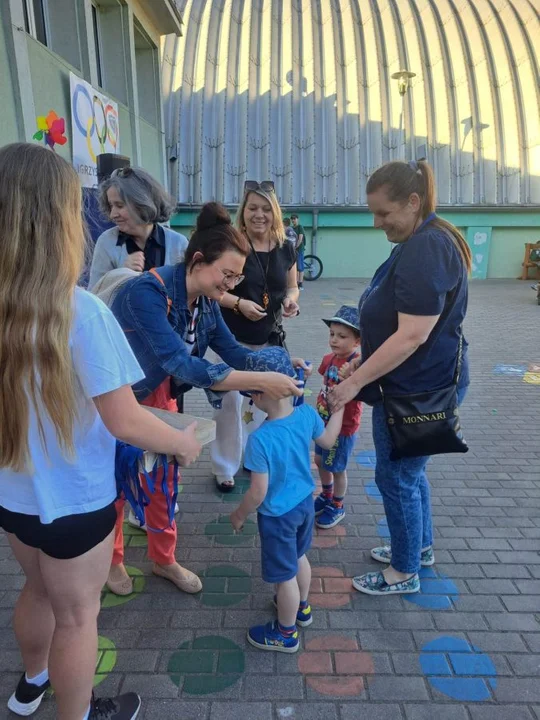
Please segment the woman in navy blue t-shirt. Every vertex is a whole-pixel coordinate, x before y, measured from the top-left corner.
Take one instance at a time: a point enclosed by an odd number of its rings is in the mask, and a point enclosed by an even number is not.
[[[388,394],[403,395],[445,388],[451,384],[455,373],[461,328],[466,312],[468,295],[467,278],[471,265],[471,252],[462,235],[455,227],[435,215],[436,200],[433,173],[427,162],[421,161],[408,163],[395,161],[382,166],[370,178],[367,185],[367,200],[374,217],[374,226],[383,230],[390,242],[396,244],[390,256],[377,271],[360,300],[360,325],[363,360],[350,376],[332,391],[331,406],[334,411],[358,395],[373,406],[373,435],[376,453],[376,483],[382,495],[391,539],[391,546],[378,547],[370,552],[373,558],[389,566],[383,571],[354,578],[353,585],[358,591],[376,595],[414,593],[420,590],[419,569],[434,563],[430,492],[425,470],[429,456],[390,460],[391,444],[379,387],[380,382]],[[462,400],[469,381],[466,342],[458,387],[458,401]]]

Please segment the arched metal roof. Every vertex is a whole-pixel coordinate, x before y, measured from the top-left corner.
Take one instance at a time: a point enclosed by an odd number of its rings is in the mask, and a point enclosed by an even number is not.
[[[283,205],[365,205],[365,183],[372,171],[387,160],[427,157],[435,170],[440,204],[540,205],[540,0],[177,0],[184,22],[184,36],[165,38],[163,76],[168,154],[171,160],[172,188],[181,203],[200,203],[210,199],[236,204],[245,179],[273,179]],[[392,74],[405,69],[416,73],[403,97]]]

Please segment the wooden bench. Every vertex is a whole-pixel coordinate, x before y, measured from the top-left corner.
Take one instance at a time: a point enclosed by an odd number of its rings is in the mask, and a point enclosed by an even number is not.
[[[522,271],[521,280],[529,280],[529,269],[534,268],[537,278],[539,278],[540,256],[540,241],[535,243],[525,243],[525,251],[524,260],[522,264]],[[531,255],[534,250],[539,251],[539,259],[531,259]]]

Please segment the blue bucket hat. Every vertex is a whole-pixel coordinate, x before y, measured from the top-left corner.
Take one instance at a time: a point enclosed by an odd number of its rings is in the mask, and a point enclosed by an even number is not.
[[[295,379],[296,375],[289,354],[283,347],[272,346],[257,351],[253,351],[247,356],[245,370],[255,372],[278,372]],[[241,391],[241,394],[247,397],[251,397],[252,392],[245,391]]]
[[[295,372],[288,352],[283,347],[272,346],[250,353],[246,360],[246,365],[245,369],[248,371],[261,372],[276,372],[284,374],[292,378],[295,378]]]
[[[342,324],[353,329],[358,333],[360,333],[359,324],[359,315],[357,307],[344,305],[338,310],[335,316],[329,319],[323,319],[323,321],[328,327],[332,323]]]

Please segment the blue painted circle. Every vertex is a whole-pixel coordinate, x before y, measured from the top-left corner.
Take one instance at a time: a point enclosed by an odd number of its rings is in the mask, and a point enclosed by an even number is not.
[[[362,466],[370,468],[374,468],[376,464],[376,456],[375,451],[362,451],[357,454],[355,459],[358,464]]]
[[[420,657],[420,666],[432,687],[447,696],[455,700],[467,702],[480,702],[492,699],[491,690],[496,688],[496,668],[491,658],[476,647],[470,644],[464,639],[447,636],[442,636],[423,646]]]
[[[382,496],[375,482],[371,482],[366,484],[364,489],[367,496],[379,502],[382,502]]]
[[[417,594],[405,595],[403,596],[406,601],[426,609],[439,610],[444,610],[452,608],[452,598],[459,596],[459,589],[452,580],[445,575],[439,573],[432,568],[422,568],[419,573],[421,584],[421,592]]]
[[[527,369],[527,365],[517,365],[499,364],[494,366],[493,370],[493,374],[500,375],[507,375],[521,377],[523,376]]]
[[[390,540],[390,534],[386,518],[383,518],[377,521],[377,532],[379,536],[385,540]]]

